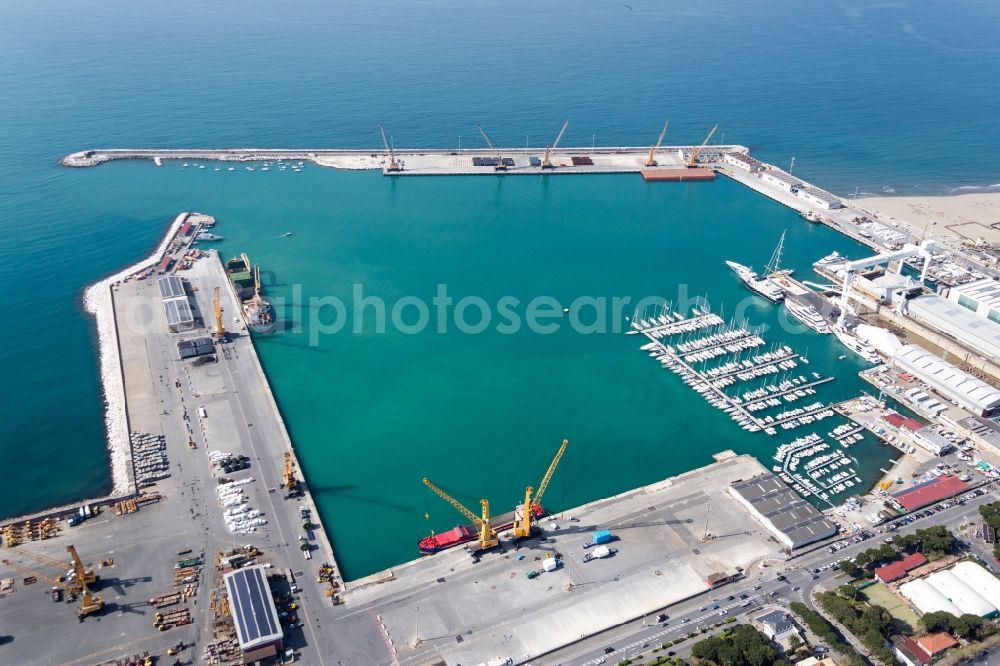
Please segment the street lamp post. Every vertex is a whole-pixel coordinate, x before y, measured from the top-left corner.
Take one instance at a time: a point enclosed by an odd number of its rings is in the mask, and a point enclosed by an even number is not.
[[[796,157],[792,156],[789,171],[789,175],[791,175],[793,171]]]

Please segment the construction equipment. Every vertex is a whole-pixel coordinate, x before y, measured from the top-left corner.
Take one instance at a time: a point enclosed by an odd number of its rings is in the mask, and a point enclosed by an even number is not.
[[[659,149],[668,127],[669,121],[666,121],[656,143],[651,149],[645,164],[648,167],[658,166],[658,162],[655,158],[655,154]]]
[[[700,146],[695,147],[693,146],[690,152],[686,165],[688,168],[692,168],[696,166],[697,156],[700,151],[708,142],[717,130],[719,126],[717,123],[708,134]]]
[[[220,287],[216,286],[214,289],[213,303],[213,307],[215,319],[215,334],[218,339],[223,339],[227,336],[223,322],[223,313],[221,303]]]
[[[507,167],[503,160],[502,154],[499,149],[500,148],[495,147],[489,136],[480,124],[476,123],[477,128],[483,137],[490,149],[496,152],[497,156],[497,162],[494,168],[497,171],[506,171]]]
[[[71,544],[66,548],[72,559],[75,576],[75,581],[80,587],[83,593],[80,606],[78,608],[77,614],[81,620],[87,616],[101,611],[104,605],[100,596],[92,594],[88,587],[88,582],[94,582],[96,581],[96,577],[92,571],[85,570],[84,566],[77,553],[74,546]],[[93,578],[89,581],[88,578]]]
[[[394,149],[388,140],[382,122],[379,125],[381,136],[385,149],[389,156],[389,163],[386,169],[389,172],[398,172],[402,170],[401,166],[397,162],[394,155]]]
[[[482,517],[478,516],[425,477],[422,482],[436,494],[447,502],[468,519],[480,527],[479,544],[480,551],[491,550],[499,545],[499,538],[490,523],[490,513],[488,500],[480,498]]]
[[[569,118],[564,123],[554,142],[549,147],[547,145],[541,165],[543,169],[549,169],[554,168],[555,165],[551,162],[551,153],[556,149],[564,134],[569,124]]]
[[[294,475],[294,461],[291,452],[284,452],[284,459],[283,484],[287,490],[291,491],[296,489],[298,482]]]
[[[548,468],[538,487],[537,493],[532,497],[533,488],[529,485],[526,489],[524,502],[520,508],[520,517],[515,510],[514,538],[523,538],[530,537],[533,532],[533,520],[536,509],[539,505],[553,474],[567,448],[568,440],[564,439]]]

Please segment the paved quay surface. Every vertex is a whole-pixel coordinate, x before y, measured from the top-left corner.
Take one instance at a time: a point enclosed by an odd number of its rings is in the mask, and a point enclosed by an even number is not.
[[[193,653],[200,658],[202,645],[213,637],[207,607],[209,592],[218,581],[213,559],[218,551],[251,544],[263,551],[262,561],[297,572],[302,627],[288,632],[287,644],[300,649],[306,663],[328,664],[324,655],[337,653],[333,632],[326,630],[332,604],[315,582],[319,563],[334,561],[322,529],[313,532],[313,559],[306,562],[298,544],[302,531],[299,505],[311,508],[313,522],[320,521],[310,499],[286,500],[280,486],[288,440],[247,333],[233,324],[232,313],[240,312],[220,262],[214,254],[196,261],[191,269],[180,273],[194,289],[192,300],[197,318],[211,321],[213,287],[221,285],[227,326],[236,329],[230,342],[218,347],[218,362],[198,366],[178,360],[177,340],[205,335],[204,329],[183,334],[169,334],[155,279],[126,281],[116,286],[113,300],[118,327],[130,430],[164,436],[171,475],[151,488],[165,497],[161,502],[143,507],[136,513],[117,517],[109,510],[78,527],[63,526],[57,538],[21,545],[19,549],[67,562],[66,544],[73,543],[86,564],[95,568],[101,559],[112,558],[115,565],[97,570],[101,579],[95,589],[107,605],[101,615],[78,622],[74,604],[53,605],[45,581],[26,587],[19,571],[0,565],[0,577],[15,576],[15,592],[0,600],[5,632],[15,638],[0,648],[0,663],[37,664],[92,664],[147,650],[159,653],[179,641],[198,643]],[[230,534],[215,489],[220,471],[211,469],[209,450],[249,456],[251,469],[229,475],[232,479],[255,478],[245,486],[251,508],[262,511],[267,524],[250,534]],[[207,559],[196,597],[189,603],[194,623],[162,633],[152,627],[155,611],[146,600],[173,590],[173,568],[179,550],[189,549]],[[34,561],[5,549],[2,557],[33,567]],[[205,408],[205,418],[198,417],[198,407]],[[189,438],[198,448],[188,448]]]
[[[346,641],[352,640],[350,627],[374,615],[384,626],[391,645],[387,658],[402,664],[421,664],[439,657],[449,664],[475,664],[494,657],[519,662],[706,591],[708,575],[738,567],[750,568],[765,560],[783,560],[780,545],[727,493],[729,484],[767,471],[750,456],[733,456],[721,462],[636,490],[567,511],[541,522],[544,536],[523,541],[518,549],[503,537],[504,551],[485,554],[478,564],[460,547],[354,582],[346,596],[348,614],[337,628]],[[584,545],[597,529],[609,528],[619,538],[610,545],[618,552],[606,559],[583,563]],[[559,553],[561,566],[532,580],[526,577],[528,570],[539,570],[545,553]],[[702,542],[706,527],[712,538]]]
[[[624,658],[651,657],[653,648],[731,617],[745,623],[765,612],[770,607],[787,608],[791,601],[800,601],[814,608],[811,598],[814,591],[834,588],[848,580],[837,565],[841,560],[853,558],[861,551],[881,545],[886,527],[868,529],[872,537],[856,542],[843,534],[826,543],[847,541],[847,546],[832,553],[829,547],[812,547],[805,552],[784,562],[750,571],[745,578],[717,588],[665,609],[668,619],[663,623],[655,622],[657,613],[652,613],[546,655],[535,663],[589,666],[604,663],[613,664]],[[997,489],[989,485],[983,494],[972,500],[915,520],[893,531],[892,535],[908,534],[933,525],[944,525],[965,542],[959,545],[967,552],[991,563],[992,546],[976,539],[963,538],[965,524],[979,522],[978,506],[1000,499]],[[691,646],[712,632],[670,648],[682,657],[690,654]],[[604,653],[606,647],[615,648],[611,654]]]

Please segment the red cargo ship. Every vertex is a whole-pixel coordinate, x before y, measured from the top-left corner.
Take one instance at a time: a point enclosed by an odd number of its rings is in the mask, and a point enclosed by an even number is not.
[[[438,534],[432,534],[418,541],[418,548],[421,554],[429,555],[472,541],[477,541],[479,534],[479,525],[471,524],[469,525],[459,525],[448,531]],[[499,534],[512,528],[514,524],[514,514],[509,513],[500,517],[501,523],[495,526],[495,530]],[[546,515],[545,509],[536,504],[533,508],[534,517],[536,520]]]

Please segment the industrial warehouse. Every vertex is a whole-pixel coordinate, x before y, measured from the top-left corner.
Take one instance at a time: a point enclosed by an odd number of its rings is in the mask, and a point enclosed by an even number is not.
[[[838,530],[836,524],[821,514],[815,507],[804,500],[774,474],[767,473],[747,480],[734,483],[730,488],[730,494],[746,507],[748,511],[790,549],[799,548],[811,543],[827,538],[836,534]]]

